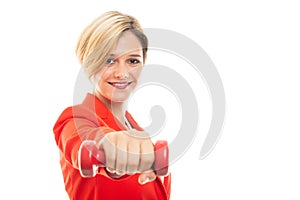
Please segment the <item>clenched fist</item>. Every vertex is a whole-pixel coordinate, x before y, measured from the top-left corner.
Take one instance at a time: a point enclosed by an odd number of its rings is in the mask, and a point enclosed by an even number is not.
[[[104,150],[106,162],[106,168],[110,176],[114,178],[118,178],[126,174],[131,175],[137,173],[141,173],[139,177],[139,182],[142,184],[155,180],[156,176],[154,172],[151,168],[155,159],[154,152],[154,147],[148,133],[143,131],[139,131],[132,129],[132,130],[112,132],[105,135],[102,139],[99,144],[99,148],[102,148]]]

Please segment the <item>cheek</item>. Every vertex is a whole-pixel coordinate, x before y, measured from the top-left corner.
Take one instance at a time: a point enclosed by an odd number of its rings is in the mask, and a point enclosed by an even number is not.
[[[96,85],[96,90],[103,96],[109,99],[111,98],[112,88],[111,89],[110,85],[108,85],[106,81],[104,81],[101,77],[100,79]]]
[[[134,69],[132,70],[131,73],[133,77],[137,80],[138,80],[140,76],[142,71],[142,67],[138,67],[140,68]]]
[[[106,82],[104,78],[104,76],[100,75],[102,76],[98,76],[97,80],[92,84],[94,84],[94,88],[99,92],[101,93],[105,92],[106,88],[105,90],[106,86]]]
[[[97,85],[100,89],[104,89],[105,87],[105,82],[101,80],[103,80],[104,79],[100,79],[97,84]]]
[[[100,71],[97,75],[97,78],[95,84],[98,86],[105,84],[109,77],[110,73],[106,70],[104,70]]]

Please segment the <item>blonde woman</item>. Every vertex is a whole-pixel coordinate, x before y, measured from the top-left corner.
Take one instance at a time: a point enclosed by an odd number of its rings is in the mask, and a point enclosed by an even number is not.
[[[102,199],[106,200],[121,199],[139,200],[144,199],[170,199],[170,176],[165,177],[163,182],[151,168],[154,161],[154,152],[153,145],[148,134],[140,128],[131,115],[125,110],[124,105],[129,96],[136,86],[147,55],[148,41],[138,21],[133,17],[114,11],[103,14],[86,27],[79,38],[76,50],[76,54],[88,77],[94,85],[94,94],[88,93],[82,104],[69,107],[62,112],[53,129],[55,136],[56,142],[60,150],[60,161],[63,173],[66,190],[71,200],[85,200]],[[83,178],[78,169],[78,152],[83,140],[94,140],[98,148],[104,149],[106,162],[105,167],[100,168],[95,177]]]

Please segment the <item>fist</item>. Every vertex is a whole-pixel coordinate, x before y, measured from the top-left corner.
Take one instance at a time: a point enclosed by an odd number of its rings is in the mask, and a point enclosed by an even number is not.
[[[133,129],[132,130],[113,132],[106,134],[100,142],[99,147],[103,149],[105,154],[106,166],[107,170],[113,178],[117,178],[123,175],[127,174],[131,175],[137,173],[142,173],[140,176],[140,182],[143,183],[150,180],[150,181],[155,179],[155,173],[151,169],[155,158],[154,153],[154,147],[148,133],[142,131],[138,131]]]

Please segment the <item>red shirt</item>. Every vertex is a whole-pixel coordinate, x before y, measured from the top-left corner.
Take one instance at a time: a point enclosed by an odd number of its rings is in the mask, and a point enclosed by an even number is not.
[[[118,179],[114,179],[108,176],[104,168],[100,168],[96,176],[88,178],[82,178],[78,169],[78,151],[82,141],[88,139],[92,139],[98,141],[108,132],[124,130],[126,128],[116,121],[113,115],[108,109],[98,98],[91,94],[88,93],[82,104],[70,107],[64,110],[58,119],[53,129],[55,135],[55,139],[60,151],[60,162],[64,178],[65,188],[71,200],[117,200],[121,199],[130,200],[166,200],[170,198],[170,175],[164,178],[164,184],[158,176],[155,181],[142,185],[138,184],[138,178],[139,174],[131,175],[126,175]],[[126,116],[129,122],[135,129],[142,130],[128,112],[126,112]]]

